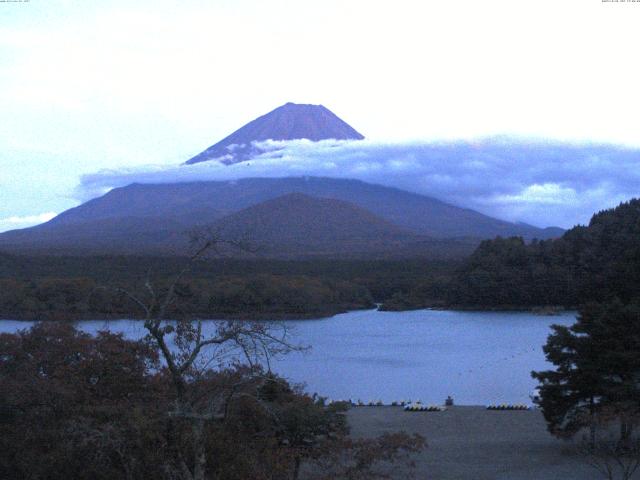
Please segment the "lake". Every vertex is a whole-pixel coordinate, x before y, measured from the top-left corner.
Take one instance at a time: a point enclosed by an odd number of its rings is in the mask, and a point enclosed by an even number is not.
[[[571,325],[575,320],[575,311],[549,317],[520,312],[473,312],[422,310],[405,312],[383,312],[371,310],[351,312],[317,320],[287,321],[293,342],[310,345],[311,351],[293,353],[273,361],[272,369],[294,382],[305,382],[307,391],[336,399],[382,400],[386,403],[402,399],[420,400],[424,403],[441,403],[450,394],[458,404],[481,405],[492,403],[530,403],[529,395],[537,384],[530,376],[530,371],[549,368],[541,348],[550,332],[550,324]],[[78,327],[90,333],[103,329],[124,333],[127,338],[139,338],[145,334],[142,322],[129,320],[77,322]],[[0,332],[10,332],[29,327],[31,322],[0,321]],[[213,328],[213,320],[207,323]]]

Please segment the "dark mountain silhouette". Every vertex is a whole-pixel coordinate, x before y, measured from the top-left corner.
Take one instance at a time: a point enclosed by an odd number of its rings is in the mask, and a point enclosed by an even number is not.
[[[186,247],[186,237],[177,244],[175,239],[177,233],[185,230],[184,224],[175,220],[158,217],[110,217],[108,218],[90,219],[72,224],[58,223],[48,223],[25,229],[11,231],[0,234],[0,249],[9,251],[30,253],[78,254],[121,253],[126,254],[147,253],[151,254],[166,253],[184,254]]]
[[[478,239],[517,235],[530,239],[556,237],[561,229],[541,229],[525,224],[516,224],[488,217],[472,210],[460,208],[425,196],[354,180],[308,177],[271,179],[246,179],[229,182],[201,182],[165,185],[134,184],[113,190],[103,196],[64,212],[50,221],[35,227],[0,234],[0,249],[14,251],[92,251],[155,253],[161,251],[182,253],[186,247],[183,233],[194,228],[206,226],[226,227],[228,233],[242,233],[238,225],[242,219],[257,228],[258,214],[264,217],[263,222],[274,221],[268,209],[281,206],[283,201],[269,203],[275,198],[285,196],[290,204],[296,204],[291,198],[300,200],[298,210],[291,210],[291,223],[288,227],[284,216],[280,216],[279,233],[282,237],[295,238],[299,231],[293,220],[293,213],[308,210],[304,215],[310,218],[317,216],[318,203],[301,200],[309,197],[339,201],[335,203],[321,203],[326,209],[331,205],[344,214],[346,201],[353,208],[386,225],[382,240],[391,240],[389,226],[395,227],[394,233],[401,236],[403,245],[412,240],[423,244],[420,250],[423,254],[438,241],[440,245],[455,237],[476,244]],[[326,226],[323,234],[320,221],[316,221],[317,229],[306,228],[307,235],[315,237],[314,250],[328,252],[350,238],[363,238],[357,227],[363,224],[352,219],[341,231],[336,227],[339,219],[324,216]],[[258,230],[252,240],[261,243],[270,238],[267,229]],[[390,241],[386,249],[391,252],[397,247],[397,255],[406,255],[411,252]],[[373,236],[380,235],[369,229],[370,245],[377,241]],[[297,192],[306,196],[286,196]],[[319,247],[324,241],[326,248]]]
[[[487,216],[473,210],[457,207],[429,197],[393,188],[367,183],[357,180],[314,177],[289,177],[285,178],[257,178],[220,182],[199,182],[172,184],[135,184],[115,189],[100,197],[62,213],[47,223],[33,228],[42,230],[48,225],[73,224],[107,218],[140,217],[144,218],[155,217],[170,219],[187,227],[200,224],[210,224],[226,215],[279,196],[297,192],[320,198],[330,198],[350,202],[400,227],[418,234],[439,238],[461,237],[492,238],[496,236],[522,236],[526,239],[537,238],[541,239],[557,237],[564,231],[558,228],[542,229],[522,223],[512,223]]]
[[[246,160],[263,152],[251,142],[270,140],[286,140],[305,139],[316,141],[328,139],[347,140],[360,140],[365,138],[354,129],[322,105],[316,105],[288,103],[250,122],[219,142],[187,161],[187,165],[217,159],[227,164],[231,164]]]
[[[255,250],[250,256],[288,258],[328,257],[355,258],[361,257],[374,258],[422,257],[436,258],[455,257],[470,254],[479,242],[471,239],[449,240],[437,240],[405,230],[359,207],[341,200],[313,197],[299,193],[290,193],[243,209],[213,222],[188,222],[156,216],[87,219],[75,222],[63,219],[28,229],[11,231],[0,236],[0,246],[7,251],[64,254],[97,254],[108,253],[131,254],[162,254],[183,255],[189,251],[189,233],[203,230],[223,238],[245,241]],[[243,257],[247,253],[230,251]]]

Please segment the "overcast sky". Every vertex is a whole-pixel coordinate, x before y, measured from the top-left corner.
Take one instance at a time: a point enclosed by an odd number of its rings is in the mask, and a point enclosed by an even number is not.
[[[633,147],[640,147],[637,116],[640,111],[640,66],[637,61],[640,2],[612,3],[599,0],[459,0],[455,1],[295,0],[136,1],[32,0],[25,3],[0,3],[0,231],[34,224],[77,204],[90,193],[128,179],[149,178],[149,171],[177,172],[171,169],[252,119],[288,101],[323,104],[371,140],[363,149],[361,171],[370,172],[390,158],[416,169],[392,172],[397,184],[506,218],[542,225],[583,223],[594,209],[605,208],[634,195],[640,156]],[[436,163],[434,141],[462,140],[485,149],[474,157],[463,147]],[[531,149],[476,139],[497,134],[535,139],[543,153],[521,153]],[[321,147],[316,154],[304,149],[304,159],[289,160],[313,173],[320,169],[308,159],[326,159]],[[580,142],[607,143],[613,147],[593,147]],[[581,143],[558,148],[557,140]],[[373,176],[366,173],[363,179],[390,178],[389,174]],[[350,162],[352,152],[339,161]]]

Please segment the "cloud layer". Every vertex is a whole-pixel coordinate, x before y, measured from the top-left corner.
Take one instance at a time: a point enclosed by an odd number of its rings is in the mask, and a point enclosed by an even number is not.
[[[0,218],[0,232],[16,229],[24,228],[39,224],[50,220],[56,216],[56,213],[52,212],[46,212],[38,215],[16,216],[12,216],[4,218]]]
[[[252,160],[228,166],[212,161],[190,166],[151,166],[117,170],[107,170],[83,176],[77,192],[82,201],[101,194],[112,188],[134,183],[168,183],[213,180],[231,180],[253,177],[317,176],[360,179],[367,182],[391,186],[434,197],[453,204],[471,208],[496,217],[543,226],[555,225],[565,227],[587,222],[595,211],[611,207],[640,194],[640,150],[601,144],[576,144],[535,140],[520,140],[503,137],[475,141],[425,142],[324,141],[315,143],[304,140],[285,142],[262,142],[258,146],[266,152]]]

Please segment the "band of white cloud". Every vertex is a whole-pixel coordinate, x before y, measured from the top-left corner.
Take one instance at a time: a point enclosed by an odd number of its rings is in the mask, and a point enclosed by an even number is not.
[[[24,228],[49,221],[57,215],[55,212],[45,212],[37,215],[17,216],[12,216],[4,218],[0,218],[0,232],[1,232],[18,228]]]
[[[263,142],[257,145],[266,152],[251,160],[228,166],[213,161],[187,166],[149,166],[141,168],[103,171],[83,177],[77,193],[84,200],[99,195],[112,188],[134,183],[167,183],[216,180],[222,181],[253,177],[319,176],[352,178],[402,189],[434,197],[453,204],[475,209],[496,217],[543,226],[556,225],[566,227],[586,222],[595,211],[614,206],[621,201],[640,195],[640,150],[603,144],[577,144],[503,138],[492,138],[475,141],[383,143],[371,141],[332,141],[312,142],[304,140],[284,142]]]

